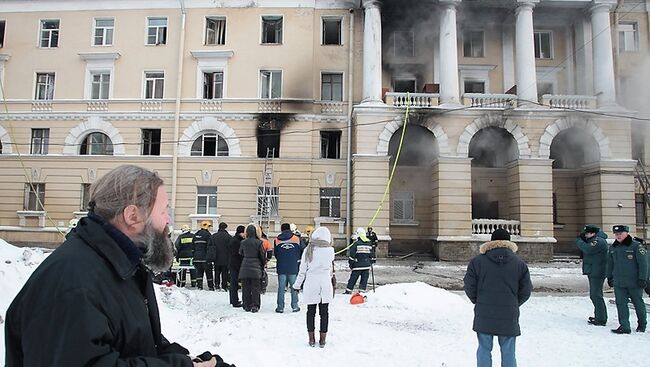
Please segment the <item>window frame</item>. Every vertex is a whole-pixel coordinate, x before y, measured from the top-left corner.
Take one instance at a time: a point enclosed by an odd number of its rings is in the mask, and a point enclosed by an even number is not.
[[[392,85],[393,91],[397,92],[396,83],[397,82],[403,82],[407,81],[410,82],[412,81],[414,87],[412,92],[409,93],[416,93],[418,89],[417,80],[418,79],[414,76],[397,76],[392,79]]]
[[[142,98],[147,100],[154,99],[152,100],[160,99],[164,99],[165,85],[165,72],[163,71],[147,70],[149,71],[144,71],[143,75],[144,79],[143,88],[143,94]],[[162,89],[160,98],[155,96],[156,91],[157,81],[162,81]],[[150,80],[152,83],[152,96],[147,97],[148,87],[148,83]],[[162,74],[162,77],[157,77],[149,76],[155,74]]]
[[[27,182],[25,185],[24,195],[23,210],[28,211],[45,211],[45,195],[46,191],[45,183]],[[32,206],[31,204],[35,204]]]
[[[261,27],[260,32],[261,37],[260,44],[263,45],[282,45],[284,36],[284,15],[278,14],[266,14],[260,16],[260,23]],[[269,21],[272,19],[264,19],[267,18],[271,18],[271,17],[275,18],[276,17],[280,17],[280,25],[279,30],[275,29],[275,42],[264,42],[269,37],[265,37],[266,33],[265,25],[265,21]]]
[[[30,154],[35,155],[47,155],[49,150],[49,140],[50,128],[31,128],[30,149]],[[45,133],[40,136],[35,136],[36,132]],[[38,144],[34,142],[38,140]]]
[[[224,88],[225,74],[224,70],[211,70],[209,71],[202,71],[203,79],[203,86],[202,99],[207,100],[220,99],[224,99]],[[220,84],[221,86],[219,90],[219,96],[215,96],[215,93],[217,90],[215,86],[217,83],[214,78],[214,74],[221,74],[221,80]],[[208,74],[213,75],[210,88],[208,88],[206,81],[206,77]],[[210,93],[212,96],[205,96]],[[210,91],[211,88],[211,94]]]
[[[329,71],[322,71],[320,75],[320,82],[321,90],[320,101],[344,102],[344,95],[345,87],[344,89],[345,76],[343,72]],[[329,81],[330,88],[330,92],[331,98],[327,100],[324,96],[324,91],[325,83],[324,79],[325,75],[330,77],[335,76],[341,76],[340,87],[340,96],[341,98],[337,100],[333,98],[334,94],[334,87],[337,83],[333,81]]]
[[[88,210],[87,205],[88,202],[90,198],[89,191],[91,184],[89,183],[81,183],[80,204],[80,211],[84,212]]]
[[[415,193],[412,191],[399,191],[391,193],[391,224],[412,224],[416,223],[415,218]],[[408,206],[411,210],[412,218],[407,218],[406,214],[407,210],[403,210],[404,215],[401,219],[396,217],[395,203],[399,202],[403,204],[403,208],[406,209]]]
[[[228,28],[227,23],[227,17],[220,15],[206,15],[204,18],[204,36],[203,45],[208,46],[221,46],[226,45]],[[214,21],[216,20],[223,21],[224,26],[223,27],[222,35],[223,43],[220,43],[216,40],[218,39],[216,30],[214,30],[215,34],[215,43],[208,43],[209,37],[209,32],[210,28],[208,28],[209,21]]]
[[[462,94],[468,93],[481,94],[485,94],[487,91],[487,81],[483,79],[473,78],[463,78],[462,81]],[[468,92],[466,89],[466,83],[482,83],[483,85],[483,92]]]
[[[218,212],[218,186],[198,185],[196,187],[196,195],[195,206],[196,214],[209,215],[216,215]],[[199,203],[202,198],[205,198],[205,212],[200,211]],[[211,198],[215,199],[214,200],[214,206],[211,206]],[[201,192],[202,188],[206,192]],[[214,189],[214,192],[211,190]]]
[[[341,159],[341,150],[342,134],[342,130],[333,130],[326,129],[320,131],[320,159]],[[337,135],[338,139],[335,156],[334,158],[330,157],[329,156],[330,139],[332,138],[332,135]],[[325,143],[325,139],[328,139],[326,145]],[[326,134],[329,136],[324,136]]]
[[[115,17],[93,17],[93,32],[91,38],[91,46],[96,47],[109,46],[113,46],[113,44],[115,33]],[[97,24],[98,21],[107,21],[110,20],[113,22],[112,26],[105,26],[99,27]],[[101,43],[97,44],[97,31],[101,29],[102,30],[101,39]],[[108,35],[110,32],[110,42],[107,42]]]
[[[5,43],[6,24],[6,19],[0,19],[0,48],[3,48]]]
[[[325,15],[321,17],[321,46],[340,46],[344,44],[343,37],[343,17],[334,15]],[[338,22],[338,43],[325,43],[325,39],[326,39],[325,35],[326,29],[325,23],[333,21]]]
[[[536,48],[538,43],[536,39],[537,35],[540,35],[539,42],[539,58],[536,49],[534,49],[534,55],[536,60],[550,60],[554,59],[554,44],[553,39],[554,35],[552,30],[540,30],[533,30],[533,36],[534,48]],[[541,57],[542,48],[541,39],[542,34],[549,34],[549,51],[550,55],[547,57]]]
[[[266,191],[263,186],[257,186],[256,203],[256,215],[262,217],[265,215],[262,212],[262,204],[265,198],[268,200],[270,209],[269,217],[274,218],[279,217],[279,186],[268,186],[268,195],[263,195]]]
[[[229,156],[229,147],[225,138],[221,134],[214,132],[205,132],[196,138],[192,143],[190,150],[190,156],[197,157],[225,157]],[[206,137],[210,138],[215,137],[214,143],[215,145],[214,149],[215,155],[206,155]],[[194,153],[199,151],[193,149],[195,144],[201,138],[201,148],[200,155]],[[223,142],[227,149],[223,155],[224,151],[219,149],[220,142]]]
[[[470,58],[485,58],[486,53],[485,30],[481,29],[467,29],[463,31],[463,57]],[[474,39],[471,35],[471,33],[476,33],[481,32],[481,52],[479,56],[473,56],[474,45],[473,41]],[[470,41],[469,42],[469,55],[465,53],[466,49],[466,42]],[[468,39],[469,34],[469,41]]]
[[[639,42],[640,35],[638,22],[630,21],[621,22],[617,25],[618,47],[618,51],[624,53],[631,53],[640,51],[640,40]],[[625,35],[628,33],[632,33],[633,41],[632,49],[627,48],[628,45],[626,41],[627,39],[624,35],[623,40],[623,45],[621,42],[621,34]],[[621,26],[632,26],[632,31],[628,31],[620,30]]]
[[[61,22],[60,18],[40,18],[39,21],[39,26],[38,47],[43,49],[52,48],[58,48],[60,38]],[[58,22],[57,28],[52,28],[46,29],[44,28],[45,22],[54,21]],[[47,41],[47,46],[43,46],[43,42],[45,41],[44,32],[48,32]],[[57,35],[55,36],[56,40],[54,45],[52,44],[54,39],[53,34]]]
[[[259,89],[260,87],[259,93],[260,99],[282,99],[283,72],[281,69],[263,69],[259,71]],[[274,73],[279,73],[280,83],[279,91],[278,95],[274,97],[273,94],[274,77],[273,76]],[[270,73],[269,83],[268,88],[268,96],[264,96],[263,91],[264,93],[264,87],[263,80],[264,82],[263,73]]]
[[[114,156],[114,145],[111,138],[108,135],[101,131],[93,131],[86,134],[82,140],[79,147],[79,156]],[[105,137],[104,142],[89,142],[92,136],[98,136],[100,135]],[[98,146],[99,144],[102,148],[102,153],[94,153],[93,146]],[[81,151],[85,148],[86,152],[84,153]],[[110,154],[108,153],[108,149],[110,149]]]
[[[106,100],[110,99],[111,95],[111,88],[112,70],[89,70],[89,83],[90,81],[89,89],[89,93],[88,97],[92,100]],[[94,94],[95,90],[93,86],[98,85],[98,94],[95,98]],[[97,84],[94,79],[98,74],[100,77],[100,81]],[[102,81],[104,75],[108,75],[108,81]],[[105,97],[102,95],[105,94]]]
[[[142,144],[141,155],[144,156],[161,156],[161,147],[162,129],[158,128],[141,128],[141,146]],[[155,141],[153,136],[151,137],[147,137],[147,133],[154,133],[156,130],[158,133],[158,141]],[[155,147],[157,144],[157,148],[158,154],[154,154],[156,149]]]
[[[166,16],[147,16],[146,19],[145,45],[150,46],[166,45],[169,27],[169,18]],[[165,25],[151,25],[149,21],[156,20],[162,20],[163,18],[165,21]],[[154,42],[151,44],[149,38],[153,36],[150,35],[150,29],[155,29],[156,29]],[[162,36],[160,33],[161,30],[164,30]],[[162,42],[159,38],[163,38]]]
[[[54,99],[55,88],[56,84],[56,72],[35,72],[35,89],[34,100],[43,101],[50,101]],[[41,75],[47,78],[46,83],[42,83],[38,80]],[[46,95],[41,95],[39,86],[41,85],[45,88],[43,93]]]
[[[319,190],[319,217],[336,218],[341,218],[341,188],[329,187],[321,187]],[[324,208],[323,203],[325,200],[328,203],[327,212],[325,216],[323,210]],[[327,193],[326,190],[338,190],[338,196],[334,193]],[[336,208],[334,203],[337,198],[338,200],[338,208]],[[334,214],[338,211],[338,216]]]

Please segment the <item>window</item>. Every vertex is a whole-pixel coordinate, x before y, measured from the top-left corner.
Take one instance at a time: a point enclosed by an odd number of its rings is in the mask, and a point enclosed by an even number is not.
[[[635,194],[635,205],[636,223],[638,226],[642,226],[647,223],[646,202],[644,194]]]
[[[110,72],[91,72],[91,99],[109,99],[110,76]]]
[[[82,183],[81,186],[80,210],[81,211],[87,211],[88,209],[88,205],[87,205],[90,200],[90,196],[89,192],[91,184],[87,183]]]
[[[164,72],[145,72],[145,99],[162,99],[164,94]]]
[[[341,188],[320,188],[320,208],[319,215],[322,217],[327,217],[340,218],[341,193]]]
[[[147,17],[147,45],[155,45],[166,44],[167,28],[167,17]]]
[[[282,42],[283,16],[262,16],[262,44],[281,44]]]
[[[114,22],[114,18],[95,18],[94,34],[94,38],[93,45],[98,46],[109,46],[113,44]]]
[[[205,45],[225,45],[226,29],[226,17],[206,17],[206,24]]]
[[[45,191],[45,183],[26,183],[25,185],[24,210],[29,211],[44,211]]]
[[[4,41],[5,29],[6,21],[4,20],[0,20],[0,47],[1,49],[4,45]]]
[[[223,72],[206,72],[202,74],[204,75],[203,94],[203,99],[216,99],[223,98],[223,80],[224,76]]]
[[[638,23],[625,23],[623,22],[618,25],[619,47],[619,52],[632,52],[639,51],[639,46]]]
[[[80,151],[80,155],[113,155],[113,147],[112,142],[108,136],[104,134],[99,132],[97,132],[88,134],[81,144]]]
[[[463,53],[465,57],[484,57],[484,31],[480,30],[466,30],[463,34]]]
[[[278,158],[280,149],[280,140],[281,136],[280,132],[282,123],[270,117],[268,120],[262,121],[258,124],[256,131],[257,141],[257,158]]]
[[[410,223],[414,222],[414,192],[396,192],[391,194],[393,206],[392,214],[392,218],[393,222],[398,223]]]
[[[552,33],[547,31],[541,32],[535,31],[534,34],[535,56],[536,59],[552,59]]]
[[[279,215],[278,207],[279,201],[279,191],[278,187],[258,187],[257,192],[257,215],[260,216],[278,217]]]
[[[161,129],[142,129],[142,155],[160,156],[161,134]]]
[[[394,55],[397,56],[411,57],[414,56],[414,32],[410,31],[395,31],[393,35],[394,47]]]
[[[214,133],[210,133],[199,136],[192,145],[191,150],[191,156],[228,156],[229,154],[228,145],[223,137]]]
[[[322,19],[322,45],[341,45],[342,43],[341,38],[342,20],[343,19],[339,18],[326,17]]]
[[[36,128],[32,130],[31,137],[31,141],[30,154],[43,155],[48,154],[49,136],[49,129],[45,128],[41,129]]]
[[[53,20],[41,20],[40,41],[40,48],[51,48],[58,47],[59,33],[59,19]]]
[[[397,79],[393,80],[394,92],[401,93],[407,93],[405,92],[415,93],[416,91],[416,80],[414,79]]]
[[[36,85],[35,100],[52,100],[54,91],[55,75],[54,73],[36,73]]]
[[[465,80],[464,83],[464,93],[485,93],[485,82],[483,81],[479,81]]]
[[[0,154],[2,154],[2,143],[0,140]]]
[[[217,214],[217,186],[197,186],[197,195],[196,214]]]
[[[321,131],[321,158],[334,159],[340,159],[340,153],[341,133],[340,129],[335,131]]]
[[[282,71],[275,71],[263,70],[260,71],[261,91],[261,98],[281,98],[282,76]]]
[[[342,101],[343,91],[343,73],[322,73],[321,78],[321,100],[330,101]]]

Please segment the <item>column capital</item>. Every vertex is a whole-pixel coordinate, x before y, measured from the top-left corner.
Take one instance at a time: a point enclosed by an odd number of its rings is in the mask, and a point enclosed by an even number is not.
[[[539,4],[539,0],[517,0],[516,3],[516,12],[518,12],[522,10],[531,10],[535,7],[538,2]]]
[[[609,12],[614,5],[617,3],[606,0],[603,1],[593,1],[590,6],[588,10],[590,14],[601,12]]]
[[[447,7],[457,7],[460,5],[461,1],[462,0],[440,0],[439,2],[442,6]]]
[[[380,8],[381,6],[381,0],[363,0],[363,8],[365,9],[376,8]]]

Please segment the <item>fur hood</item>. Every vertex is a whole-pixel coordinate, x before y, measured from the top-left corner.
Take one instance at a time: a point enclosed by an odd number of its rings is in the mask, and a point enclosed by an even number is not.
[[[491,250],[498,248],[506,248],[510,249],[514,253],[516,253],[518,249],[517,245],[513,242],[506,240],[495,240],[493,241],[485,242],[479,247],[480,254],[484,254]]]

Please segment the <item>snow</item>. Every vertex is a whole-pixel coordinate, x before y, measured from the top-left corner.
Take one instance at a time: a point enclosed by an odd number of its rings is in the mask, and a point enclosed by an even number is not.
[[[156,286],[164,335],[170,340],[178,342],[197,354],[207,350],[220,354],[225,360],[240,367],[261,365],[270,366],[344,366],[348,365],[371,366],[475,366],[476,335],[471,329],[473,317],[472,306],[462,292],[451,292],[419,282],[384,285],[367,294],[367,303],[352,306],[347,295],[337,294],[330,308],[328,342],[325,348],[310,348],[307,344],[305,320],[306,306],[299,312],[274,313],[276,294],[270,292],[262,296],[262,308],[258,314],[247,313],[229,306],[227,293]],[[615,305],[608,303],[609,322],[607,327],[587,326],[586,319],[593,310],[587,295],[534,295],[521,309],[522,334],[517,340],[517,359],[520,366],[619,366],[637,363],[647,348],[650,334],[614,335],[609,330],[617,326]],[[42,249],[18,248],[0,240],[0,310],[3,321],[10,302],[34,269],[48,255]],[[550,277],[559,274],[566,276],[565,268],[531,267],[531,272]],[[494,366],[500,365],[498,346],[495,339]],[[0,364],[4,366],[4,351],[0,351]],[[634,329],[636,318],[631,310],[631,322]],[[4,332],[0,338],[0,347],[4,348]]]

